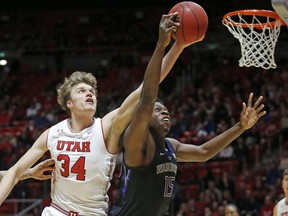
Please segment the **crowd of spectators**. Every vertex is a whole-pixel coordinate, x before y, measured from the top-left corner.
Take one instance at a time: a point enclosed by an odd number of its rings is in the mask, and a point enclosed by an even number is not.
[[[215,215],[221,215],[225,204],[232,202],[238,206],[242,215],[255,215],[271,206],[283,196],[281,185],[281,170],[287,166],[287,152],[288,148],[287,127],[288,99],[287,95],[288,89],[288,65],[284,65],[281,69],[274,71],[256,71],[252,68],[244,71],[235,67],[222,67],[201,75],[195,81],[193,77],[186,78],[190,83],[175,82],[172,86],[169,80],[170,92],[162,86],[160,94],[171,113],[173,124],[169,135],[185,142],[197,145],[217,135],[238,121],[242,101],[246,100],[249,92],[253,91],[257,95],[263,95],[267,113],[253,128],[245,133],[211,160],[206,163],[179,164],[178,177],[174,201],[171,207],[176,215],[203,215],[205,211]],[[3,101],[1,105],[1,120],[0,169],[7,169],[13,165],[30,146],[42,130],[65,117],[64,113],[57,107],[55,95],[56,91],[46,81],[41,82],[43,91],[33,91],[33,85],[24,84],[29,80],[33,80],[34,74],[20,74],[14,75],[1,75],[1,97]],[[29,180],[20,183],[12,192],[11,197],[18,198],[43,198],[50,192],[46,181],[37,187],[47,188],[43,195],[35,188],[36,184],[28,185],[35,181]],[[105,90],[104,95],[99,87],[99,100],[106,109],[114,109],[131,90],[127,87],[117,91],[113,88]],[[118,173],[116,169],[111,189],[111,204],[117,194],[112,191],[117,189],[117,179]],[[131,83],[135,78],[125,75],[125,81]],[[50,79],[50,74],[37,76],[44,79]],[[175,70],[179,68],[183,64],[177,64]],[[99,84],[105,79],[98,79]],[[29,91],[29,94],[22,94]]]
[[[191,144],[198,145],[226,130],[238,121],[243,101],[247,101],[250,92],[254,92],[255,96],[263,95],[267,114],[257,124],[208,162],[204,163],[179,163],[178,173],[170,215],[185,216],[211,215],[216,216],[224,215],[224,208],[227,203],[233,203],[237,205],[241,215],[272,215],[272,210],[275,204],[283,195],[281,184],[281,172],[288,164],[288,63],[281,63],[276,70],[264,70],[257,68],[241,68],[229,58],[224,59],[225,54],[212,51],[208,54],[198,53],[192,48],[187,48],[176,64],[169,76],[161,85],[159,95],[171,113],[172,125],[169,136]],[[97,66],[89,72],[94,73],[98,79],[99,99],[101,106],[97,112],[100,117],[120,104],[123,100],[141,81],[147,59],[155,41],[153,40],[159,16],[155,15],[156,11],[128,10],[124,19],[112,20],[105,10],[65,12],[61,20],[54,10],[46,13],[10,12],[1,15],[1,35],[0,45],[2,50],[18,50],[23,55],[40,55],[49,53],[56,56],[55,67],[43,63],[36,68],[23,63],[19,56],[8,66],[0,68],[0,169],[8,169],[23,155],[42,131],[51,125],[66,117],[65,113],[60,109],[56,102],[56,85],[70,72],[63,65],[63,58],[70,52],[76,52],[81,59],[80,53],[87,51],[92,53],[105,49],[105,53],[110,53],[109,57],[103,58]],[[17,185],[9,197],[18,198],[40,198],[44,200],[49,196],[49,181],[43,182],[24,180]],[[110,204],[112,205],[117,195],[117,180],[119,168],[117,166],[112,183],[110,194]],[[78,23],[73,35],[67,35],[73,24]],[[147,28],[147,23],[144,18],[149,20],[155,26]],[[118,47],[122,53],[114,52],[112,47]],[[47,20],[45,31],[40,26]],[[33,18],[41,14],[42,21]],[[117,15],[117,9],[113,13]]]

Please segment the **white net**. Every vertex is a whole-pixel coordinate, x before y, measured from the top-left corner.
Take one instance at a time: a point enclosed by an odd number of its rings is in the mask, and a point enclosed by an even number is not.
[[[239,40],[241,48],[241,54],[242,56],[239,61],[239,66],[241,67],[245,66],[248,67],[252,66],[257,67],[261,67],[264,69],[276,68],[276,65],[274,57],[275,47],[280,33],[281,21],[270,17],[265,17],[265,21],[261,20],[255,15],[245,16],[238,12],[238,16],[233,16],[233,18],[238,17],[237,20],[233,20],[232,17],[228,16],[222,22],[234,36],[236,38]],[[249,17],[251,19],[248,24],[247,21]]]

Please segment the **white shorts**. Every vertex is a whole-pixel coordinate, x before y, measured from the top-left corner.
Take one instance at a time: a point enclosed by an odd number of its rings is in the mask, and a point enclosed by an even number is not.
[[[52,203],[51,202],[51,206],[47,207],[46,206],[42,212],[41,216],[79,216],[78,213],[74,212],[67,212],[60,207]]]
[[[64,214],[56,209],[50,206],[49,207],[45,207],[43,211],[42,212],[41,216],[66,216],[66,214]]]

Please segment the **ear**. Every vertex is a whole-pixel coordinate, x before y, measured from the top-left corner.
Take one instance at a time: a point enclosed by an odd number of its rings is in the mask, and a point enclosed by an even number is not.
[[[67,100],[66,105],[70,110],[73,105],[72,101],[71,100]]]

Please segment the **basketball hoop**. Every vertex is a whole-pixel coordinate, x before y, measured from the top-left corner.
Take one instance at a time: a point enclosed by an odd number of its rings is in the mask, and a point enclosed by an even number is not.
[[[274,55],[275,47],[278,37],[280,33],[280,28],[284,23],[276,12],[264,10],[254,10],[250,9],[248,10],[240,10],[228,13],[224,15],[222,22],[240,43],[242,56],[238,63],[240,67],[246,66],[247,67],[253,66],[257,67],[261,67],[265,69],[276,68],[276,64],[274,59]]]

